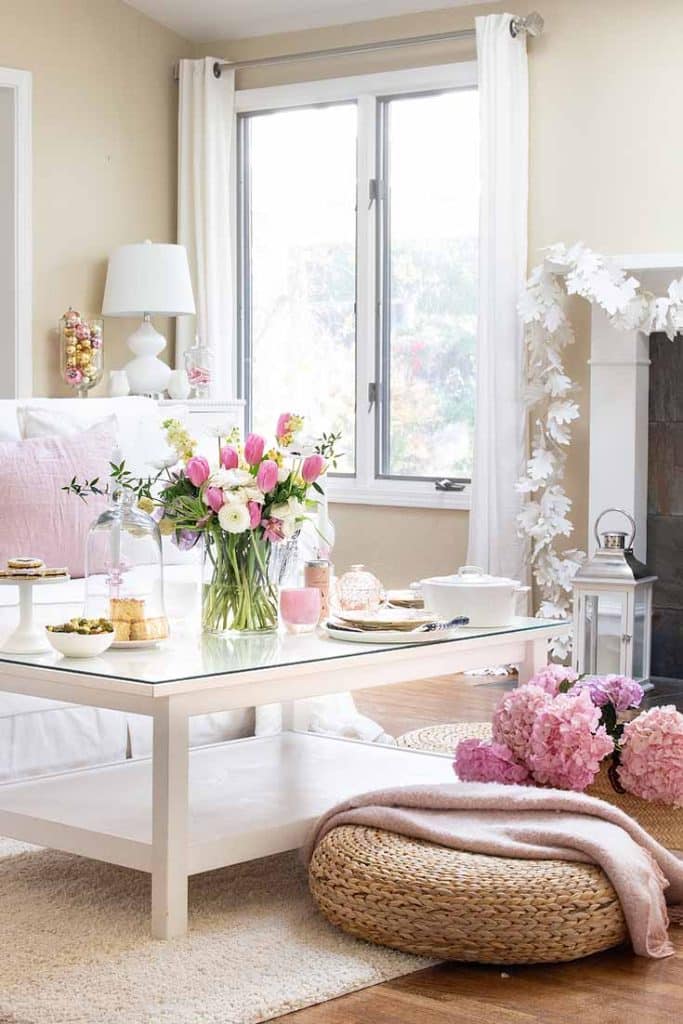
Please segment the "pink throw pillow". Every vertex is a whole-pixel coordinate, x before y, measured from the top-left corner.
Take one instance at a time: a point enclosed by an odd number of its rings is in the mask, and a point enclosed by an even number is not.
[[[85,501],[61,490],[74,478],[91,480],[98,476],[104,487],[108,480],[115,439],[111,426],[101,424],[70,437],[37,438],[18,441],[0,441],[0,566],[4,567],[9,557],[30,556],[41,558],[50,567],[67,567],[72,577],[82,577],[84,572],[86,539],[90,525],[108,503],[106,498],[96,496]]]

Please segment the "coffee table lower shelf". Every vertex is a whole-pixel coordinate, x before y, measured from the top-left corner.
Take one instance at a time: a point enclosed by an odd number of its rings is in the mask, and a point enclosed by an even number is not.
[[[315,819],[332,804],[362,791],[396,785],[451,782],[453,778],[450,757],[295,732],[191,749],[189,759],[189,807],[187,873],[193,874],[300,847]],[[0,785],[0,835],[58,849],[151,873],[152,869],[152,759],[148,758],[15,783]]]

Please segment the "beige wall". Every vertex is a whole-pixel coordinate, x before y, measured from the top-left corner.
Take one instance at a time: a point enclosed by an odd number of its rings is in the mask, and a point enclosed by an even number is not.
[[[683,36],[683,4],[678,0],[538,0],[547,27],[542,38],[530,41],[530,262],[536,262],[540,248],[557,240],[581,240],[603,252],[682,250],[683,210],[677,153],[680,111],[683,107],[683,79],[679,70],[679,44]],[[335,560],[342,566],[354,557],[369,562],[393,584],[396,561],[411,559],[404,578],[443,564],[443,569],[465,559],[466,514],[335,506],[333,512],[340,536]],[[476,14],[510,9],[510,5],[495,4],[408,16],[324,30],[204,45],[196,51],[235,59],[472,26]],[[359,57],[243,72],[239,84],[249,86],[473,58],[473,43],[454,43]],[[575,503],[576,543],[586,543],[588,430],[587,422],[589,330],[587,308],[578,303],[573,306],[579,341],[566,360],[571,373],[583,387],[580,399],[583,416],[574,430],[575,441],[568,464],[568,490]],[[512,5],[513,12],[526,13],[531,5]]]
[[[191,50],[187,43],[118,0],[0,0],[0,65],[31,70],[33,74],[33,236],[34,258],[33,341],[35,394],[67,394],[58,377],[58,346],[54,329],[59,317],[69,304],[91,313],[100,312],[108,253],[118,244],[149,238],[159,241],[175,241],[177,87],[171,79],[174,61]],[[109,319],[105,324],[105,368],[118,367],[127,358],[124,340],[131,323]],[[158,326],[166,333],[170,326],[161,319]]]

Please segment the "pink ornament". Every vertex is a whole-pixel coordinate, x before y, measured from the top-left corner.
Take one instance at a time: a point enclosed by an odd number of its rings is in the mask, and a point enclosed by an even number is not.
[[[259,435],[252,433],[247,436],[244,448],[244,456],[247,463],[252,466],[258,465],[262,460],[265,448],[265,439]]]
[[[67,383],[71,386],[77,386],[81,384],[83,380],[83,374],[78,368],[68,368],[65,372],[64,376]]]
[[[94,336],[91,340],[91,345],[93,349],[100,349],[102,346],[102,340],[99,336]]]
[[[84,340],[89,339],[90,335],[90,330],[88,325],[84,323],[79,323],[76,327],[75,331],[75,335],[78,340]]]

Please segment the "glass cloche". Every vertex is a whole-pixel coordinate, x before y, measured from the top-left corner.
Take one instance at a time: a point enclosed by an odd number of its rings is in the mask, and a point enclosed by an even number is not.
[[[89,618],[106,618],[114,623],[115,643],[151,644],[167,638],[169,630],[164,601],[163,568],[161,537],[157,523],[137,506],[135,493],[118,488],[113,494],[112,503],[91,525],[87,542],[85,566],[86,580],[85,616]]]

